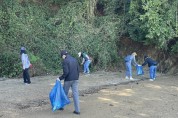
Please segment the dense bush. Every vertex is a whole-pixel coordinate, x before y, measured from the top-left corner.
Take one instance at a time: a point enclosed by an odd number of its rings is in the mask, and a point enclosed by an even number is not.
[[[44,66],[39,69],[50,71],[48,72],[58,73],[60,68],[61,68],[60,61],[59,51],[62,49],[66,49],[73,55],[77,58],[77,53],[80,51],[84,51],[90,54],[94,60],[93,64],[96,69],[98,68],[103,69],[116,64],[118,59],[117,54],[117,47],[116,43],[117,37],[116,29],[117,31],[116,25],[119,23],[115,21],[115,16],[111,17],[113,14],[108,15],[103,17],[94,17],[96,2],[97,1],[93,0],[93,2],[88,1],[78,2],[69,2],[66,4],[63,3],[59,10],[59,3],[56,1],[49,1],[46,3],[37,3],[37,1],[13,1],[3,2],[0,13],[2,14],[1,19],[1,23],[5,28],[1,27],[2,33],[0,35],[1,40],[0,45],[4,46],[0,51],[0,52],[4,52],[5,48],[5,52],[11,49],[15,53],[3,53],[2,58],[3,62],[6,60],[6,65],[2,63],[1,69],[2,73],[1,76],[11,76],[8,71],[9,71],[9,64],[17,64],[11,70],[14,76],[18,75],[21,71],[20,60],[17,55],[19,55],[19,50],[21,46],[25,46],[27,49],[30,56],[31,63],[35,65],[37,71],[39,68],[38,64]],[[9,58],[7,61],[5,57],[8,56]],[[13,56],[14,60],[10,57]],[[6,66],[8,68],[4,69]]]
[[[5,75],[8,75],[8,77],[14,77],[19,74],[20,74],[21,69],[22,65],[19,60],[20,60],[19,58],[19,54],[17,54],[13,52],[5,51],[7,52],[1,53],[0,54],[0,64],[1,62],[0,71],[1,72],[0,75],[1,77]]]
[[[18,76],[21,71],[21,62],[19,58],[19,50],[21,46],[26,46],[32,64],[34,64],[34,75],[38,75],[48,73],[59,73],[61,66],[61,62],[59,52],[62,48],[68,50],[73,56],[77,57],[77,53],[80,51],[85,51],[94,58],[92,66],[93,69],[105,69],[117,67],[120,60],[117,53],[119,49],[118,44],[121,36],[125,35],[136,41],[143,42],[149,45],[153,45],[166,49],[166,42],[170,39],[176,37],[176,32],[178,32],[176,24],[177,23],[175,15],[176,5],[176,0],[169,1],[165,0],[166,5],[162,0],[158,1],[156,0],[152,1],[139,0],[135,1],[131,0],[77,0],[2,0],[0,6],[0,60],[1,64],[0,71],[0,76],[6,76],[13,77]],[[171,48],[173,52],[177,52],[177,43]]]
[[[166,50],[167,48],[167,42],[172,39],[176,37],[177,37],[177,31],[178,33],[177,27],[178,19],[177,21],[178,10],[177,6],[178,2],[177,0],[147,0],[138,0],[134,1],[131,1],[130,6],[130,10],[127,14],[128,18],[127,21],[128,23],[127,28],[130,35],[132,39],[136,40],[134,41],[139,41],[143,42],[148,45],[156,45],[156,47]]]

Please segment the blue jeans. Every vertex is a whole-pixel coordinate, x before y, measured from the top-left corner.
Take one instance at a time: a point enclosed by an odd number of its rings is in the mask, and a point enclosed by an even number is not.
[[[151,79],[155,79],[156,77],[157,66],[150,66],[149,70],[150,78]]]
[[[127,62],[125,63],[126,67],[126,76],[128,77],[132,77],[132,67],[130,62]]]
[[[68,94],[70,87],[72,88],[72,92],[74,104],[75,110],[76,112],[80,112],[79,102],[79,98],[78,85],[78,80],[75,80],[71,81],[64,81],[64,88],[63,86],[65,94],[68,96]]]
[[[84,62],[84,73],[90,73],[89,66],[91,62],[92,61],[88,60]]]

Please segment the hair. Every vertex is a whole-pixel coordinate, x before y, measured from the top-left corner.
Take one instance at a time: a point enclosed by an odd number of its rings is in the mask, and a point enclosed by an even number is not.
[[[138,53],[134,52],[131,54],[137,56],[137,54]]]

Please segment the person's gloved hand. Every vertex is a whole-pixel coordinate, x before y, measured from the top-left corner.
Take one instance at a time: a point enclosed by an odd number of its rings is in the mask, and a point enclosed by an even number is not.
[[[58,77],[56,80],[60,81],[60,79]]]

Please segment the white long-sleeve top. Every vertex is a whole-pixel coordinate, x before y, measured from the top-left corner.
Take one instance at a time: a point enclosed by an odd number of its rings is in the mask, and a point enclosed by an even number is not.
[[[28,56],[28,55],[23,53],[21,56],[22,63],[23,67],[23,69],[29,68],[30,66],[30,62]]]

